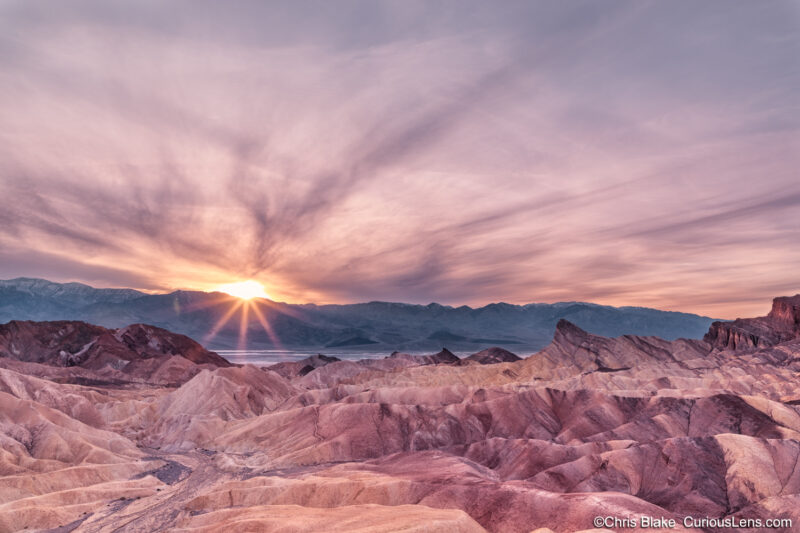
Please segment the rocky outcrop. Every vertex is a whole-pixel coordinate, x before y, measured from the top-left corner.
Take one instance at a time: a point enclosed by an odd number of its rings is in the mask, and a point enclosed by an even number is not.
[[[27,362],[41,363],[59,366],[77,366],[86,363],[92,355],[97,353],[100,346],[110,352],[110,357],[116,356],[116,352],[122,354],[128,351],[117,342],[110,330],[82,322],[59,321],[51,322],[13,321],[0,325],[0,356]]]
[[[782,330],[789,332],[800,333],[800,294],[790,297],[779,297],[774,299],[772,308],[768,316],[775,324],[779,325]]]
[[[608,338],[589,334],[568,321],[562,319],[558,322],[552,343],[543,350],[527,359],[525,364],[543,367],[560,367],[569,366],[584,372],[617,372],[631,369],[644,363],[655,363],[663,365],[684,365],[693,360],[701,359],[709,353],[709,347],[703,342],[683,339],[668,341],[655,337],[624,336],[616,338]]]
[[[729,322],[713,322],[704,339],[717,349],[744,350],[768,347],[800,337],[800,294],[790,297],[779,297],[774,299],[771,311],[764,317],[739,319]]]
[[[135,353],[141,358],[157,357],[165,355],[170,356],[180,356],[196,364],[207,364],[219,367],[228,367],[233,365],[214,352],[209,351],[192,339],[184,335],[174,333],[157,327],[144,324],[134,324],[114,331],[114,337]]]
[[[97,372],[93,376],[99,379],[122,381],[153,380],[159,383],[179,383],[189,379],[204,367],[228,367],[233,365],[217,354],[204,349],[201,345],[188,337],[149,325],[137,324],[115,330],[111,330],[82,322],[67,321],[45,322],[12,321],[0,326],[0,357],[18,361],[65,368],[75,367]],[[62,371],[64,379],[81,375]]]
[[[440,352],[430,355],[412,355],[400,352],[394,352],[388,357],[392,359],[406,361],[414,365],[460,364],[461,359],[446,348],[442,348]]]
[[[472,361],[481,364],[493,364],[507,362],[513,362],[521,360],[521,358],[515,354],[502,348],[496,347],[492,347],[473,354],[466,358],[467,361]]]

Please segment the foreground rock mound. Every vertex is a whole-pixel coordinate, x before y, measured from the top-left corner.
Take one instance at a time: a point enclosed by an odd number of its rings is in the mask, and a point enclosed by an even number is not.
[[[131,531],[405,531],[573,532],[592,529],[594,516],[674,518],[680,532],[683,517],[784,520],[770,531],[795,531],[800,523],[800,423],[798,297],[777,299],[768,317],[715,324],[704,341],[631,336],[608,338],[590,334],[564,320],[558,323],[551,345],[523,360],[501,348],[490,348],[462,360],[446,350],[427,357],[396,353],[382,359],[346,360],[318,356],[265,368],[221,364],[196,345],[145,325],[113,331],[78,323],[41,326],[22,323],[0,327],[3,353],[0,386],[0,531],[55,529],[80,532]],[[143,368],[155,360],[159,371],[141,371],[150,381],[123,381],[127,367]],[[182,372],[186,379],[153,381]]]
[[[228,367],[232,364],[212,351],[207,351],[191,338],[148,325],[136,324],[115,330],[111,330],[82,322],[67,321],[45,322],[25,322],[13,321],[0,326],[0,357],[25,363],[32,363],[57,367],[86,369],[98,373],[64,372],[57,373],[66,380],[76,382],[95,378],[122,382],[127,381],[148,380],[163,384],[184,382],[203,367]]]

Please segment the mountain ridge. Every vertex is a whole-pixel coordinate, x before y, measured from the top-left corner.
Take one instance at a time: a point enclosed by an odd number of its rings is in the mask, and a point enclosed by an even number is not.
[[[257,306],[274,335],[265,330],[255,313],[250,313],[245,327],[247,348],[300,347],[322,348],[336,346],[352,350],[428,350],[441,348],[441,338],[447,338],[450,349],[476,351],[494,346],[507,346],[517,352],[533,353],[548,343],[558,320],[567,319],[589,332],[607,336],[627,334],[655,335],[668,339],[683,337],[701,338],[713,322],[712,318],[686,313],[628,306],[619,308],[586,302],[531,303],[522,305],[497,302],[474,308],[464,305],[456,307],[434,303],[428,305],[377,301],[352,304],[291,304],[256,298],[249,304]],[[132,323],[143,322],[192,337],[212,349],[228,349],[242,347],[240,310],[225,324],[219,325],[227,312],[242,301],[223,293],[180,290],[162,294],[149,294],[129,289],[97,289],[81,283],[61,284],[34,278],[17,278],[0,282],[0,323],[12,320],[81,320],[110,328],[119,328]]]

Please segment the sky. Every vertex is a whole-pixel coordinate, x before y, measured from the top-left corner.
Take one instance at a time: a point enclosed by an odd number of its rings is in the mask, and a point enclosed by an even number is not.
[[[6,0],[0,3],[0,279],[24,276],[146,290],[211,289],[221,284],[251,279],[262,282],[271,298],[292,302],[352,302],[378,300],[461,305],[570,301],[654,307],[728,318],[766,314],[773,296],[800,293],[800,4],[794,1],[441,1],[295,1],[279,2]]]

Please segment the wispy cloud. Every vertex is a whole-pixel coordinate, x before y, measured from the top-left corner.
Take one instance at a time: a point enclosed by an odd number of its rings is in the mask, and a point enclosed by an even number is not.
[[[349,301],[373,299],[476,304],[491,301],[593,300],[613,304],[649,305],[726,316],[761,313],[773,295],[797,291],[798,194],[800,9],[793,2],[555,3],[340,2],[238,3],[234,8],[214,3],[5,2],[0,22],[0,276],[34,275],[148,289],[205,288],[237,278],[259,278],[274,296],[290,300]]]

